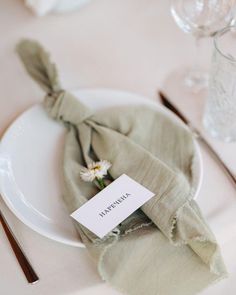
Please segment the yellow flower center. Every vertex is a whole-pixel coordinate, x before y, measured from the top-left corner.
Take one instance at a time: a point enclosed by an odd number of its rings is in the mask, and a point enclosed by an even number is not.
[[[100,165],[96,165],[96,166],[91,169],[95,171],[102,169],[101,168],[101,166]]]

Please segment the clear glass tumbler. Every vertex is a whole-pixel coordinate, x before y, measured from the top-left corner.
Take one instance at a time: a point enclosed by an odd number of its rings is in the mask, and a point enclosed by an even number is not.
[[[212,136],[224,141],[229,142],[236,140],[236,40],[235,36],[236,26],[230,26],[223,29],[216,34],[214,38],[214,48],[209,83],[208,99],[207,99],[203,121],[205,127]]]

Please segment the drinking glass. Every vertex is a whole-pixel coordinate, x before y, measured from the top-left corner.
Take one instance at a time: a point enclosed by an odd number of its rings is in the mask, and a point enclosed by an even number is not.
[[[209,85],[208,99],[207,99],[203,121],[205,127],[212,136],[224,141],[229,142],[236,140],[236,42],[234,33],[236,32],[236,26],[229,26],[218,32],[214,38],[214,49],[210,74]]]
[[[214,35],[217,31],[230,24],[233,19],[235,6],[235,0],[171,0],[171,12],[174,19],[177,24],[184,32],[192,34],[195,38],[196,44],[195,63],[191,70],[187,72],[184,78],[184,84],[190,88],[193,92],[197,92],[203,88],[207,87],[208,74],[202,71],[197,62],[199,40],[204,37],[209,37]]]

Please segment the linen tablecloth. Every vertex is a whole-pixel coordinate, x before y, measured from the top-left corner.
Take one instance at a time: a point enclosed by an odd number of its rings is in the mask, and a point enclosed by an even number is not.
[[[169,75],[175,70],[193,62],[194,45],[191,36],[181,32],[170,16],[168,1],[154,0],[148,1],[142,0],[94,1],[79,11],[63,15],[49,15],[43,18],[36,18],[17,0],[6,1],[0,0],[1,37],[0,48],[0,84],[2,95],[0,99],[0,135],[18,114],[33,104],[41,101],[42,93],[32,83],[28,83],[28,77],[23,74],[23,69],[14,52],[14,46],[21,37],[28,37],[40,40],[52,52],[56,62],[60,60],[60,69],[63,85],[72,90],[81,87],[106,87],[131,91],[142,94],[155,100],[157,87],[163,87],[168,95],[202,128],[200,124],[204,99],[204,92],[194,97],[188,94],[181,95],[181,86],[176,79],[175,84]],[[22,295],[91,295],[95,294],[114,295],[118,293],[100,280],[93,264],[83,250],[59,244],[37,234],[17,220],[1,201],[5,214],[41,279],[37,285],[32,286],[28,285],[10,249],[1,227],[0,228],[0,294],[9,295],[15,294]],[[236,193],[231,184],[207,153],[203,149],[204,178],[198,201],[212,228],[221,244],[223,254],[231,277],[204,291],[201,295],[234,295],[236,291],[236,263],[234,258],[236,242]],[[236,174],[236,165],[235,144],[227,144],[211,141]],[[202,63],[207,64],[211,54],[211,41],[205,40],[202,45]]]

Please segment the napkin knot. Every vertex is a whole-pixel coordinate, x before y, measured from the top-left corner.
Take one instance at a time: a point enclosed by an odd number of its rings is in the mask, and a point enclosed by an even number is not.
[[[77,126],[85,120],[92,115],[92,111],[82,103],[70,93],[66,91],[62,90],[61,91],[47,94],[44,100],[44,106],[48,114],[54,119],[62,121],[65,123],[70,123]]]
[[[44,106],[48,114],[54,119],[60,120],[66,123],[70,123],[76,125],[80,124],[92,114],[91,110],[82,103],[71,94],[68,92],[62,89],[59,81],[58,72],[55,64],[50,60],[50,56],[38,42],[30,40],[24,39],[18,43],[16,49],[26,69],[29,74],[39,85],[47,94],[44,101]]]

